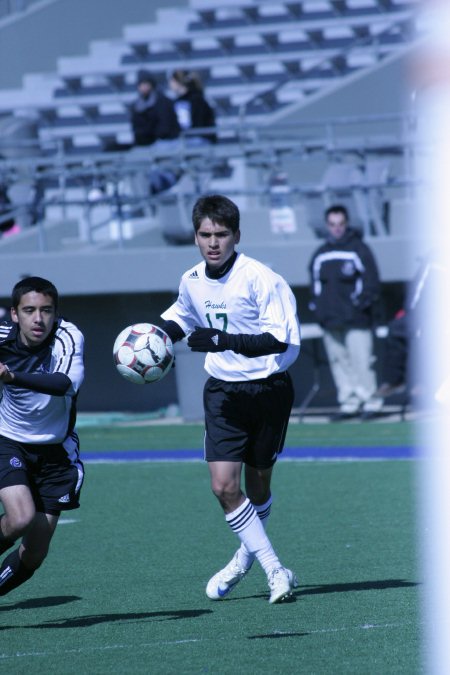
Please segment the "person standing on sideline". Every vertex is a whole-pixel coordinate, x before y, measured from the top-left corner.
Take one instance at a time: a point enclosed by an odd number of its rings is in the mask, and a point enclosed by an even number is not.
[[[74,427],[76,415],[76,397],[84,376],[83,355],[84,338],[76,326],[57,316],[58,292],[51,282],[39,277],[26,277],[16,284],[12,293],[11,321],[0,324],[0,382],[3,386],[0,408],[0,499],[5,513],[0,518],[0,554],[5,553],[21,537],[21,543],[2,562],[0,568],[0,596],[5,595],[29,579],[45,559],[61,511],[78,508],[80,491],[84,475],[83,465],[79,457],[79,442]]]
[[[256,558],[266,572],[270,593],[269,603],[280,602],[292,595],[292,588],[298,584],[295,574],[282,565],[265,531],[272,504],[270,484],[274,464],[282,451],[294,396],[293,386],[288,370],[299,354],[300,334],[295,298],[286,281],[263,264],[234,250],[240,239],[240,215],[238,207],[224,195],[211,195],[198,198],[192,216],[196,243],[204,260],[182,275],[177,301],[162,314],[162,327],[174,342],[188,335],[188,345],[192,351],[206,353],[205,368],[209,376],[204,389],[205,431],[205,458],[208,464],[212,490],[224,512],[226,522],[242,542],[230,562],[210,579],[206,587],[206,595],[213,600],[221,600],[244,578]],[[244,466],[245,495],[241,488],[241,474]]]
[[[380,283],[376,261],[369,247],[363,242],[359,233],[350,227],[347,209],[341,205],[333,205],[326,210],[325,214],[328,236],[326,242],[315,251],[309,265],[311,288],[310,306],[317,321],[324,331],[323,342],[336,388],[340,412],[331,419],[342,420],[360,415],[364,420],[374,416],[381,410],[383,399],[376,396],[377,381],[374,369],[373,338],[373,328],[375,320],[375,309],[380,297]]]

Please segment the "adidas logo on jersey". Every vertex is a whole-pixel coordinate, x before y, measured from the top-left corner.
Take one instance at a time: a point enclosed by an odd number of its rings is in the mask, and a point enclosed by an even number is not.
[[[199,276],[197,271],[196,270],[190,274],[188,278],[191,279],[199,279]]]
[[[66,494],[58,499],[58,502],[63,503],[68,503],[70,501],[70,497],[69,494]]]

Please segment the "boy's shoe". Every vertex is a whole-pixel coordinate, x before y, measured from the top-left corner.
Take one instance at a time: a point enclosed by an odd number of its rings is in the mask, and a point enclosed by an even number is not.
[[[406,383],[402,382],[395,384],[384,382],[378,389],[375,393],[375,396],[383,398],[387,398],[394,395],[404,393],[406,389]]]
[[[292,589],[299,585],[296,575],[290,570],[283,567],[272,569],[268,576],[268,582],[270,590],[270,594],[269,603],[274,604],[282,601],[292,596]]]
[[[225,598],[231,591],[245,576],[250,569],[243,569],[239,564],[237,560],[237,551],[236,553],[230,562],[210,579],[206,587],[206,595],[213,600],[219,600]]]

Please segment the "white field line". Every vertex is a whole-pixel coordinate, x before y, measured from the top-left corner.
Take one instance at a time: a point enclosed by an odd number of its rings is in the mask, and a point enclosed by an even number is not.
[[[0,654],[0,660],[10,660],[18,658],[51,657],[62,656],[68,654],[103,652],[111,650],[130,650],[145,649],[149,647],[179,645],[189,643],[197,643],[213,641],[230,641],[231,636],[228,634],[221,638],[205,638],[203,637],[169,641],[159,640],[135,644],[123,644],[103,645],[66,649],[59,651],[54,650],[44,651],[35,651],[8,653],[4,652]],[[264,635],[261,639],[265,639],[270,636],[279,637],[284,635],[288,638],[295,638],[300,636],[306,638],[311,635],[341,633],[365,630],[386,630],[399,629],[416,624],[412,622],[393,622],[395,623],[367,624],[352,626],[345,626],[338,628],[328,628],[309,630],[305,628],[295,632],[291,631],[274,630]],[[239,635],[234,635],[232,639],[247,639],[246,636]]]

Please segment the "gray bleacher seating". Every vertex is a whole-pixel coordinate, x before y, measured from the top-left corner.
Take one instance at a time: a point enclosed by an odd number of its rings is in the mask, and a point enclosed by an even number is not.
[[[372,67],[396,50],[403,49],[412,40],[415,2],[404,0],[323,0],[273,3],[259,3],[242,0],[217,4],[212,1],[191,0],[189,9],[161,10],[156,23],[124,27],[123,41],[96,41],[87,57],[68,57],[60,59],[53,89],[48,88],[34,108],[40,119],[41,134],[47,145],[54,137],[67,151],[85,152],[111,148],[118,144],[130,142],[128,107],[135,94],[136,71],[142,66],[150,67],[162,84],[168,72],[180,66],[196,69],[203,79],[207,94],[215,108],[219,128],[233,124],[244,114],[247,122],[268,123],[270,114],[307,103],[309,96],[343,81],[359,70]],[[22,107],[24,100],[31,101],[33,97],[19,96],[17,105],[11,92],[4,96],[0,93],[0,115]],[[36,77],[31,86],[38,90]]]

